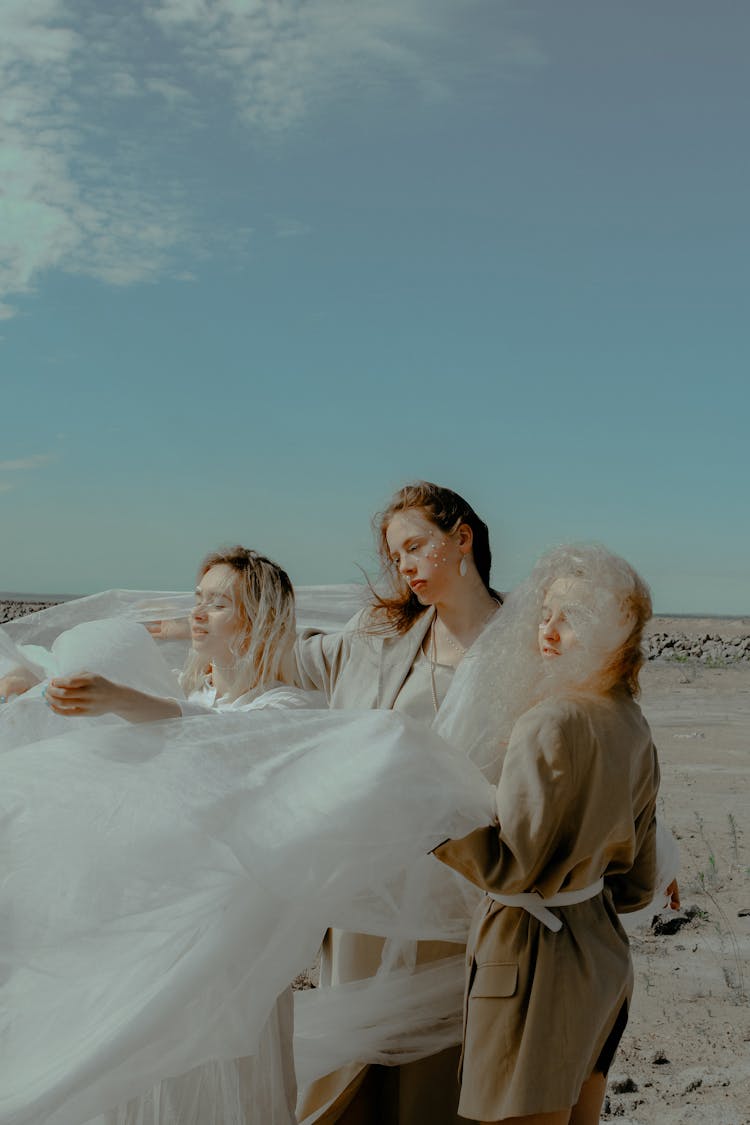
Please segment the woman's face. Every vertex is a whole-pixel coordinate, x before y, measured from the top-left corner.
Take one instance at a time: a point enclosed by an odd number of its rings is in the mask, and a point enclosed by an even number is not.
[[[423,606],[439,603],[448,591],[455,589],[461,582],[459,567],[462,556],[456,536],[447,534],[416,508],[395,514],[388,525],[385,536],[390,559]]]
[[[588,585],[584,580],[575,578],[557,578],[549,587],[544,598],[538,633],[539,649],[544,660],[554,660],[564,655],[577,645],[579,639],[569,619],[571,606],[580,607],[587,604],[591,592]]]
[[[236,572],[227,564],[221,563],[213,566],[202,576],[195,591],[195,604],[191,612],[191,637],[194,651],[219,666],[230,666],[237,661],[236,640],[241,627],[241,621],[235,598]]]

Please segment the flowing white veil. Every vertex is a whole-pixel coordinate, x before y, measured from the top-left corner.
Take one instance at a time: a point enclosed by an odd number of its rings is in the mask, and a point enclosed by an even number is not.
[[[78,1125],[169,1076],[182,1074],[210,1059],[229,1059],[250,1054],[278,993],[312,961],[327,924],[409,940],[440,921],[400,910],[400,892],[411,865],[448,835],[461,835],[491,817],[493,790],[484,777],[433,732],[394,712],[263,711],[131,725],[115,720],[73,720],[52,715],[32,691],[0,708],[0,858],[9,874],[0,888],[0,1049],[7,1076],[0,1091],[0,1123]],[[178,689],[163,653],[138,621],[185,614],[188,596],[115,593],[61,606],[9,625],[1,643],[6,668],[19,656],[47,673],[86,667],[151,690]],[[331,625],[348,616],[357,591],[324,590],[316,622],[316,594],[301,593],[301,621]]]
[[[510,597],[461,661],[432,731],[395,713],[303,711],[212,716],[132,727],[118,720],[71,720],[49,714],[36,690],[0,709],[0,853],[11,876],[0,889],[0,1052],[12,1077],[0,1094],[1,1125],[76,1125],[149,1087],[161,1077],[185,1072],[208,1059],[228,1059],[250,1053],[277,993],[312,961],[326,925],[387,937],[382,969],[373,980],[297,993],[295,1051],[300,1085],[349,1061],[400,1063],[429,1055],[460,1040],[464,964],[461,955],[416,969],[414,959],[417,937],[463,942],[480,892],[426,853],[448,836],[458,837],[493,820],[494,792],[512,722],[531,703],[542,672],[528,636],[529,619],[538,614],[538,588],[528,582]],[[112,591],[30,615],[0,629],[0,673],[20,662],[45,674],[85,667],[164,695],[180,692],[171,670],[183,664],[186,642],[153,640],[139,622],[185,617],[193,595]],[[297,589],[298,624],[332,630],[341,627],[364,602],[360,586]]]

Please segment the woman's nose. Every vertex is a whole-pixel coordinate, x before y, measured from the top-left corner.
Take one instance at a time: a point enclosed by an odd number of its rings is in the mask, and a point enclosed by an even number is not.
[[[200,605],[195,605],[191,611],[191,615],[194,620],[204,620],[206,615],[206,611],[204,606]]]
[[[553,640],[554,641],[559,639],[557,627],[553,619],[545,624],[543,632],[545,639]]]

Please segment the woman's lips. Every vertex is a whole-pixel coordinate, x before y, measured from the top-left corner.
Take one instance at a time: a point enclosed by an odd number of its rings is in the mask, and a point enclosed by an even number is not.
[[[417,591],[426,585],[426,580],[420,580],[418,579],[411,582],[410,585],[411,589],[416,592]]]

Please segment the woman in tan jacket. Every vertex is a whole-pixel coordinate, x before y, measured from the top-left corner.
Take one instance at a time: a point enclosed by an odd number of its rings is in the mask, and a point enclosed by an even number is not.
[[[465,500],[447,488],[421,481],[400,489],[375,524],[384,575],[391,588],[338,633],[307,632],[297,643],[298,683],[325,692],[331,708],[374,708],[401,711],[430,726],[436,721],[458,667],[497,612],[502,598],[490,586],[491,554],[487,527]],[[302,1098],[298,1117],[304,1125],[335,1123],[352,1125],[458,1125],[457,1047],[405,1066],[367,1068],[356,1062],[315,1083]],[[323,950],[322,983],[336,985],[372,977],[380,967],[384,941],[378,937],[331,930]],[[463,955],[463,946],[452,942],[420,941],[416,957],[417,965]],[[478,761],[494,783],[499,751],[490,755],[495,762]]]
[[[497,824],[441,846],[434,854],[486,893],[474,919],[469,943],[460,1114],[487,1123],[538,1125],[597,1125],[609,1067],[626,1023],[634,979],[628,941],[617,916],[650,903],[655,883],[655,807],[660,773],[649,729],[637,704],[642,632],[652,610],[648,588],[627,563],[599,547],[573,547],[550,552],[537,565],[530,580],[509,602],[507,623],[526,671],[528,702],[537,701],[513,726],[497,792]],[[533,635],[539,655],[530,652]]]

